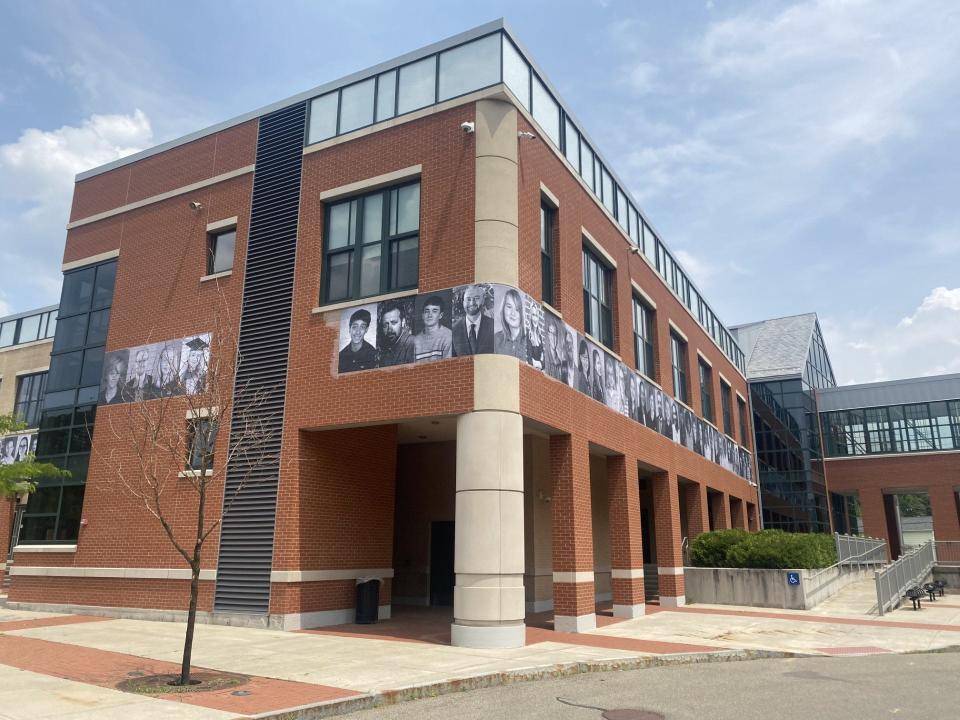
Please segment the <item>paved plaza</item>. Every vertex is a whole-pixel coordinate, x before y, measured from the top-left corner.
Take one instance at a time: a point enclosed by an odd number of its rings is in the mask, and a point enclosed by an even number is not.
[[[265,717],[295,707],[341,712],[467,689],[598,671],[764,658],[883,655],[941,650],[960,646],[960,595],[949,595],[916,611],[902,608],[881,618],[869,614],[867,585],[850,590],[812,612],[704,605],[668,609],[649,604],[644,618],[617,620],[601,605],[596,631],[576,634],[554,632],[550,614],[529,616],[526,647],[510,650],[457,648],[449,645],[449,609],[395,608],[395,619],[373,625],[350,625],[296,632],[285,632],[198,624],[194,652],[194,668],[226,671],[251,676],[244,686],[215,692],[147,697],[118,691],[115,685],[133,676],[177,672],[184,632],[183,624],[23,611],[0,607],[0,719],[160,717],[206,718]]]

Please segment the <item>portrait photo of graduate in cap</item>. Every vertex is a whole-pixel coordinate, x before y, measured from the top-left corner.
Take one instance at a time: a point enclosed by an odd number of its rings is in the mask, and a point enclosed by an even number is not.
[[[210,349],[210,334],[204,334],[184,341],[181,357],[181,384],[183,393],[191,395],[204,391],[206,386],[207,370],[209,365]]]

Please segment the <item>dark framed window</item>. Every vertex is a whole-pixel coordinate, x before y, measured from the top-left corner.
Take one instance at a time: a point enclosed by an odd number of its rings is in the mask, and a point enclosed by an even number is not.
[[[636,366],[639,371],[648,377],[655,380],[655,311],[634,294],[633,299],[633,323],[635,358]]]
[[[18,377],[14,413],[17,420],[24,423],[30,428],[37,427],[39,423],[42,401],[46,388],[47,371]]]
[[[720,385],[721,395],[721,406],[723,430],[725,434],[732,437],[733,431],[731,409],[732,394],[730,386],[721,379]]]
[[[228,271],[232,269],[234,258],[236,239],[236,227],[228,230],[208,234],[207,274],[209,275]]]
[[[583,247],[583,289],[585,328],[587,332],[609,348],[613,349],[613,329],[611,303],[612,271],[591,249]]]
[[[702,417],[714,423],[714,414],[712,388],[712,368],[705,362],[702,359],[698,361],[698,368]]]
[[[209,418],[199,418],[188,421],[188,436],[189,454],[185,469],[200,472],[213,469],[214,450],[218,428],[218,422]]]
[[[740,431],[740,444],[745,447],[749,446],[747,432],[747,414],[746,403],[738,397],[737,402]]]
[[[674,396],[683,402],[688,402],[687,365],[687,344],[680,336],[671,331],[670,336],[672,371],[673,378]]]
[[[556,307],[556,301],[554,289],[555,278],[556,212],[556,208],[549,204],[545,200],[541,200],[540,213],[540,240],[541,262],[542,295],[543,301]]]
[[[418,180],[329,204],[325,211],[323,301],[328,303],[361,298],[416,287],[418,282],[419,256],[420,184]]]

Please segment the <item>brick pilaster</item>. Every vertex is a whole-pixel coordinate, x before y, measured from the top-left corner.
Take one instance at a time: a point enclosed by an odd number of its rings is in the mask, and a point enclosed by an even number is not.
[[[581,631],[596,628],[595,604],[589,451],[587,441],[579,437],[563,435],[550,437],[550,459],[553,482],[552,513],[553,584],[555,629],[565,631]]]
[[[702,483],[691,483],[683,485],[683,499],[686,505],[688,528],[688,538],[691,542],[699,534],[710,531],[708,498],[706,485]]]
[[[660,472],[653,475],[652,482],[654,509],[656,519],[655,526],[658,572],[659,592],[661,606],[676,606],[685,604],[679,495],[679,486],[676,474],[671,472]]]
[[[616,617],[635,617],[643,614],[645,601],[639,488],[636,459],[619,456],[607,457],[607,468],[611,561],[611,580],[613,596],[613,612]]]
[[[952,486],[932,486],[927,489],[931,506],[934,535],[937,540],[944,540],[955,541],[960,540],[960,512],[957,501],[956,492]]]

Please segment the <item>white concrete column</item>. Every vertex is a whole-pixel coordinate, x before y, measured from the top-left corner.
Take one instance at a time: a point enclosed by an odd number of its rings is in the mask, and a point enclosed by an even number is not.
[[[517,110],[511,103],[495,100],[481,100],[476,103],[475,163],[475,282],[506,283],[515,287],[519,286],[518,215],[518,142]]]
[[[499,410],[481,410],[459,416],[457,424],[457,464],[456,497],[454,620],[452,627],[452,645],[480,648],[522,647],[525,643],[523,480],[522,419],[518,413]]]

